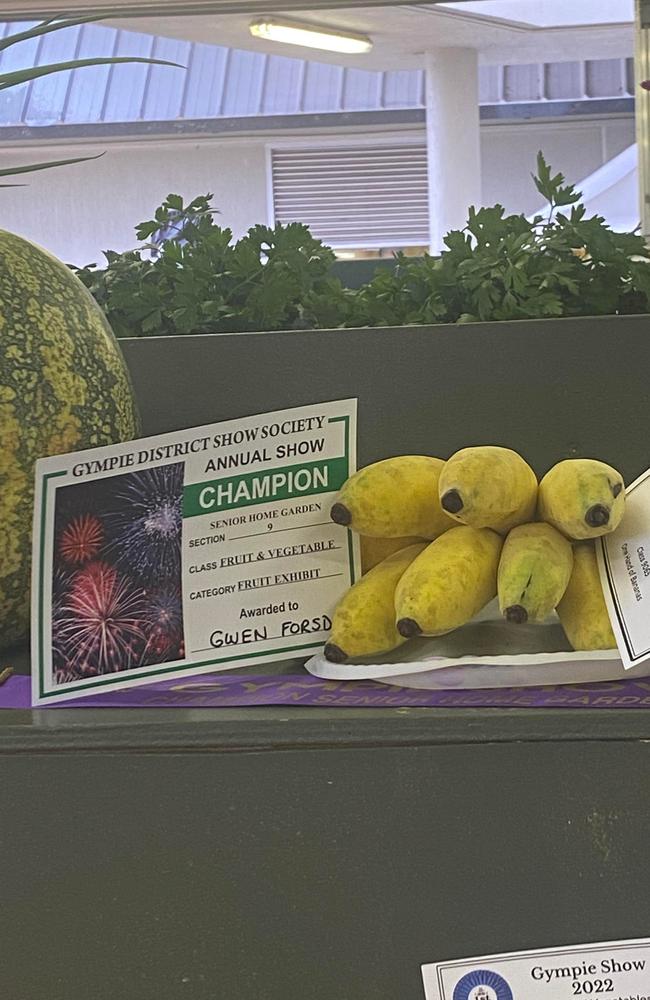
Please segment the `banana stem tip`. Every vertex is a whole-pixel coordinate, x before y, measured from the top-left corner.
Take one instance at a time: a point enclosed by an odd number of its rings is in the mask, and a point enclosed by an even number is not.
[[[331,507],[330,516],[333,522],[346,527],[351,524],[352,518],[351,513],[345,505],[341,503],[336,503]]]
[[[521,605],[514,605],[505,609],[504,613],[507,622],[515,624],[525,624],[528,619],[528,614],[525,608]]]
[[[450,489],[444,493],[441,499],[441,507],[447,512],[451,514],[457,514],[463,509],[464,503],[460,493],[455,489]]]
[[[610,517],[610,512],[608,508],[601,504],[595,504],[586,511],[585,520],[588,526],[594,528],[604,527],[608,524]]]
[[[331,662],[339,664],[342,664],[346,662],[348,658],[347,654],[338,646],[333,643],[327,643],[324,648],[324,654],[326,659]]]
[[[404,618],[397,621],[397,629],[400,634],[401,635],[406,638],[412,638],[422,634],[422,630],[418,624],[414,619]]]

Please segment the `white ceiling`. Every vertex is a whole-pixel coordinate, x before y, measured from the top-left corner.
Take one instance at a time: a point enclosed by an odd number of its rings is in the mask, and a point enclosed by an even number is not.
[[[441,3],[443,7],[452,10],[464,9],[464,11],[540,27],[551,27],[585,25],[610,24],[622,22],[632,22],[634,18],[634,0],[563,0],[461,0]]]
[[[443,6],[419,5],[348,8],[302,12],[294,10],[284,16],[310,23],[350,30],[372,36],[374,44],[372,53],[350,57],[253,39],[247,30],[251,17],[241,14],[165,16],[128,19],[109,22],[131,30],[242,49],[372,70],[407,69],[422,67],[424,53],[438,47],[470,47],[479,50],[481,62],[488,64],[518,64],[591,59],[619,58],[633,55],[634,27],[630,21],[603,23],[603,18],[619,11],[627,16],[632,0],[474,0]],[[502,19],[506,7],[531,16],[536,9],[539,17],[563,16],[565,23],[542,26]],[[566,26],[566,19],[586,18],[586,9],[592,9],[599,23]],[[477,12],[492,9],[492,17]],[[277,17],[283,11],[272,8]]]

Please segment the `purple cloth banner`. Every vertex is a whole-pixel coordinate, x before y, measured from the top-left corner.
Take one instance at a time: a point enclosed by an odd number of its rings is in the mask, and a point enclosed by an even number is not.
[[[51,707],[72,708],[178,708],[294,705],[331,707],[428,707],[611,708],[650,708],[650,680],[601,682],[579,686],[550,686],[542,688],[511,688],[491,690],[428,691],[390,686],[369,680],[332,681],[319,679],[306,673],[277,676],[224,675],[217,673],[184,680],[167,680],[128,690],[99,694]],[[0,708],[30,708],[30,677],[14,675],[0,687]]]

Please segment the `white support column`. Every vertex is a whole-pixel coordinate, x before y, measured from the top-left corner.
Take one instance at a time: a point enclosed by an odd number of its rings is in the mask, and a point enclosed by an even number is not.
[[[431,252],[437,255],[443,247],[442,238],[451,229],[463,229],[467,219],[467,210],[470,205],[481,206],[481,180],[478,78],[478,52],[468,48],[442,48],[426,53],[426,115],[429,191],[429,208]]]
[[[650,242],[650,92],[641,88],[641,83],[650,80],[650,11],[647,0],[636,0],[635,49],[635,113],[638,156],[639,202],[642,235]]]

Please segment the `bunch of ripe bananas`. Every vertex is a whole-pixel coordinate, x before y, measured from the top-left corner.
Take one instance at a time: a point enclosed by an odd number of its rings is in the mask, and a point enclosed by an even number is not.
[[[622,475],[604,462],[576,458],[559,462],[540,481],[521,455],[507,448],[486,446],[462,449],[447,461],[427,456],[404,456],[387,459],[361,469],[345,482],[331,510],[332,520],[360,534],[364,576],[348,590],[335,610],[330,639],[325,648],[326,658],[337,663],[387,652],[418,636],[440,636],[466,624],[497,595],[503,618],[514,626],[545,621],[555,610],[574,650],[610,649],[616,646],[601,588],[593,539],[617,529],[624,513],[625,491]]]

